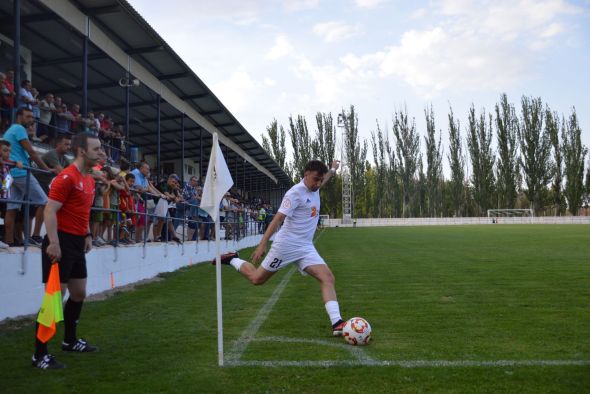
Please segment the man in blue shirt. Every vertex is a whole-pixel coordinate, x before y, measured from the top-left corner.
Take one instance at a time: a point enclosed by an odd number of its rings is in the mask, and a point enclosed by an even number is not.
[[[5,133],[3,138],[11,143],[11,148],[10,160],[17,162],[22,162],[24,166],[30,166],[32,158],[39,168],[56,173],[56,171],[49,168],[33,148],[27,134],[26,128],[30,126],[34,121],[32,111],[27,108],[20,108],[16,114],[16,122]],[[47,197],[36,178],[31,174],[29,184],[29,191],[28,200],[37,207],[35,215],[36,220],[43,220],[43,208],[47,201]],[[18,200],[24,200],[26,189],[26,176],[27,172],[25,169],[13,168],[10,173],[13,178],[13,182],[11,186],[11,199]],[[5,220],[5,233],[4,242],[12,246],[22,246],[14,243],[14,225],[17,212],[21,207],[21,203],[7,203],[7,208]],[[29,238],[29,243],[40,247],[40,242],[31,238]],[[29,233],[24,236],[29,237]]]
[[[147,196],[146,201],[143,201],[143,195],[139,195],[137,199],[137,204],[136,211],[138,214],[138,218],[135,233],[135,242],[141,242],[143,233],[144,226],[148,226],[149,231],[150,220],[150,216],[144,216],[143,213],[153,214],[155,206],[153,202],[153,197],[149,195]],[[166,197],[149,182],[150,168],[149,164],[145,162],[141,162],[138,168],[137,168],[130,172],[135,175],[135,181],[134,185],[136,190],[140,193],[147,192],[156,195],[156,197]],[[151,204],[147,202],[151,200]]]

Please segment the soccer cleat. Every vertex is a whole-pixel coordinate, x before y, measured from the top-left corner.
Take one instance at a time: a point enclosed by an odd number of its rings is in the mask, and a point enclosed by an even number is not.
[[[332,325],[333,335],[334,336],[342,336],[342,332],[346,322],[342,320],[339,320],[338,322]]]
[[[221,264],[229,265],[230,263],[233,258],[238,258],[239,256],[238,252],[237,251],[235,252],[229,252],[225,254],[222,254],[220,257]],[[212,265],[216,265],[216,259],[213,259],[211,263]]]
[[[62,349],[63,351],[72,352],[79,352],[83,353],[88,352],[93,352],[98,351],[98,348],[87,343],[84,339],[80,338],[73,344],[68,344],[64,342],[62,342]]]
[[[57,361],[54,356],[50,354],[47,354],[37,359],[33,354],[32,359],[32,366],[43,370],[50,369],[61,369],[65,368],[65,365]]]

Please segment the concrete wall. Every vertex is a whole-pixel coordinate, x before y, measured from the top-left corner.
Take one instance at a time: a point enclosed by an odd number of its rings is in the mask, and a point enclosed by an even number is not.
[[[87,291],[90,296],[118,286],[122,286],[155,276],[163,272],[170,272],[189,265],[211,261],[215,255],[215,242],[202,242],[186,242],[184,247],[174,244],[148,243],[144,249],[142,245],[123,246],[118,248],[106,247],[94,249],[87,255],[88,281]],[[39,248],[28,248],[23,266],[23,248],[14,248],[12,253],[0,252],[0,321],[9,318],[36,313],[41,303],[44,291],[41,281],[41,256]],[[261,234],[244,238],[240,242],[230,241],[221,241],[220,248],[222,253],[233,250],[237,250],[257,245],[261,238]]]

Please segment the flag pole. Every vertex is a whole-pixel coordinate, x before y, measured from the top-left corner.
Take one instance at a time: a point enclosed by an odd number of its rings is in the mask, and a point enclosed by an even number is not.
[[[216,256],[216,280],[217,302],[217,313],[218,335],[218,365],[223,367],[224,363],[223,334],[222,300],[221,262],[220,255],[220,219],[219,206],[217,206],[214,220],[215,232]],[[217,133],[213,133],[213,147],[217,147],[218,141],[218,137]],[[212,149],[212,154],[216,155],[216,149]]]

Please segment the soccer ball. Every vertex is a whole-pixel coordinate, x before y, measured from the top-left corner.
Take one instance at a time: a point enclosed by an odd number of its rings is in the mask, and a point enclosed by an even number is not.
[[[366,345],[370,342],[371,338],[371,327],[369,323],[364,319],[360,317],[353,317],[345,323],[342,334],[346,342],[352,345]]]

